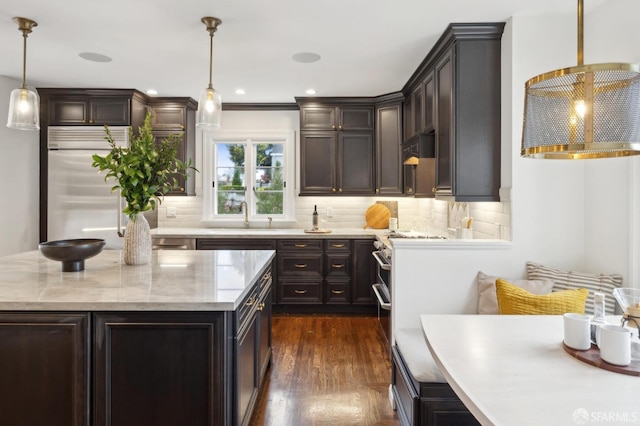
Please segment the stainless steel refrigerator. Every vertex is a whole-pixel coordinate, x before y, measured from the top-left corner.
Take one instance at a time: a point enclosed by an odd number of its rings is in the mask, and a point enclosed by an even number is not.
[[[123,232],[127,219],[126,215],[122,214],[123,202],[119,191],[112,192],[111,188],[115,185],[114,179],[104,182],[105,172],[99,172],[97,168],[92,167],[92,155],[97,153],[101,155],[107,154],[111,147],[105,139],[104,128],[84,126],[49,126],[48,131],[48,162],[47,241],[75,238],[103,238],[106,242],[105,248],[122,249],[123,239],[117,234]],[[111,133],[118,145],[128,146],[129,142],[128,127],[110,126]]]

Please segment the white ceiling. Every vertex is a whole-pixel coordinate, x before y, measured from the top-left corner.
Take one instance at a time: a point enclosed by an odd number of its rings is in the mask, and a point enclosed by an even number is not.
[[[516,14],[576,14],[576,0],[222,0],[215,2],[208,0],[3,0],[0,6],[0,75],[20,80],[22,76],[22,36],[12,18],[20,15],[39,22],[28,40],[27,82],[29,86],[156,89],[160,96],[190,96],[196,99],[208,83],[209,61],[209,36],[200,18],[207,15],[219,17],[223,22],[214,37],[213,85],[221,94],[224,102],[294,102],[294,96],[304,96],[307,88],[314,87],[320,96],[376,96],[401,89],[443,31],[448,23],[504,21]],[[307,64],[294,62],[291,57],[298,52],[315,52],[323,58],[318,62]],[[114,60],[108,63],[89,62],[77,56],[82,52],[100,53]],[[587,13],[609,0],[587,0],[585,6]],[[241,96],[234,93],[237,88],[245,88],[246,94]]]

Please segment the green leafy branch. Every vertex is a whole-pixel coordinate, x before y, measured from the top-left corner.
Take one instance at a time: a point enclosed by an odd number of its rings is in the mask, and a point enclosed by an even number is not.
[[[167,138],[156,141],[150,123],[152,114],[147,114],[144,121],[143,126],[139,127],[139,135],[134,135],[133,128],[129,129],[130,148],[118,146],[112,136],[109,128],[105,125],[105,138],[111,147],[110,152],[103,157],[94,153],[92,166],[98,168],[101,172],[107,170],[105,181],[112,177],[118,183],[112,187],[112,191],[121,190],[121,196],[126,200],[126,206],[122,211],[132,219],[139,213],[153,209],[160,204],[165,194],[179,187],[176,176],[184,176],[187,180],[190,170],[197,171],[192,165],[191,159],[186,163],[176,158],[177,149],[182,141],[182,136],[171,135]]]

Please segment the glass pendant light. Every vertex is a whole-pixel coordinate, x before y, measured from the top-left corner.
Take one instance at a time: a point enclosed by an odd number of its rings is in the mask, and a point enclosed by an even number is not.
[[[26,82],[26,58],[27,38],[33,27],[37,26],[36,22],[26,18],[16,17],[12,19],[18,24],[20,30],[23,34],[23,75],[21,88],[12,90],[10,97],[9,111],[7,125],[10,128],[22,130],[40,130],[39,119],[39,95],[34,91],[27,89]]]
[[[640,66],[636,64],[614,63],[583,65],[583,0],[578,0],[578,66],[553,71],[531,78],[525,85],[525,104],[521,156],[533,158],[562,159],[585,159],[630,156],[640,154]]]
[[[213,36],[216,31],[218,26],[223,22],[219,19],[214,17],[204,17],[200,20],[205,24],[210,36],[210,57],[209,86],[200,94],[196,118],[196,126],[202,128],[219,128],[220,126],[222,108],[221,95],[212,87],[212,72]]]

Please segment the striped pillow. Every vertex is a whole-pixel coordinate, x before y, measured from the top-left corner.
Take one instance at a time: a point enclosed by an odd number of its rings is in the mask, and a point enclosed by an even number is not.
[[[622,276],[618,274],[593,274],[571,271],[564,271],[546,267],[530,261],[526,263],[528,280],[550,280],[554,281],[553,291],[570,290],[580,288],[585,288],[589,290],[589,295],[586,302],[585,311],[586,314],[593,314],[594,293],[599,292],[605,294],[605,313],[611,315],[615,314],[615,300],[612,294],[613,289],[622,286]]]

